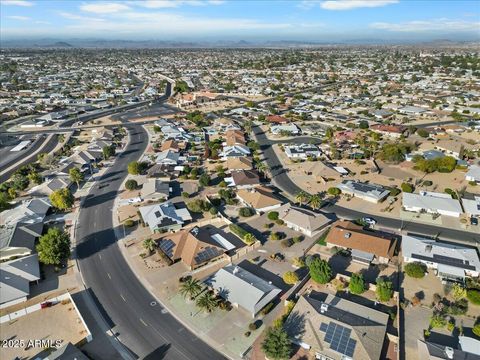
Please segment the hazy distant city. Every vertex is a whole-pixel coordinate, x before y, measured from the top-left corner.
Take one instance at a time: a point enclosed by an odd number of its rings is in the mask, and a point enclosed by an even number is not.
[[[250,359],[395,360],[480,359],[480,4],[475,1],[345,0],[269,1],[199,0],[78,1],[0,0],[0,359],[173,359],[185,360]]]

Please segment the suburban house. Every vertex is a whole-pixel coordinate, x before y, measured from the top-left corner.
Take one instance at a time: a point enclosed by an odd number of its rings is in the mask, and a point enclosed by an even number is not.
[[[139,208],[143,221],[148,225],[152,232],[156,232],[164,230],[168,230],[173,231],[181,229],[184,223],[193,220],[187,208],[176,208],[172,202],[168,201],[160,204],[145,206]]]
[[[27,192],[31,195],[36,196],[48,196],[54,192],[63,188],[69,188],[72,184],[71,180],[66,176],[59,176],[46,181],[39,185],[33,187]]]
[[[157,154],[156,158],[156,162],[157,164],[166,165],[177,165],[179,160],[180,155],[178,152],[171,150],[166,150]]]
[[[253,168],[252,161],[251,159],[241,156],[243,157],[229,157],[225,163],[225,164],[227,171],[242,170],[250,170]]]
[[[31,224],[23,223],[16,223],[12,225],[8,225],[2,228],[0,234],[0,261],[6,260],[14,257],[16,258],[32,254],[35,248],[35,240],[42,235],[43,227],[43,223],[41,222]]]
[[[160,149],[160,151],[167,151],[169,150],[175,152],[179,152],[180,149],[179,146],[178,142],[172,139],[170,139],[163,142],[162,143]]]
[[[259,187],[248,189],[242,189],[237,192],[237,197],[241,203],[248,207],[255,209],[256,212],[261,213],[273,210],[279,207],[284,203],[273,195],[273,190],[269,188],[262,186],[257,186]]]
[[[142,185],[142,188],[140,193],[142,200],[147,201],[152,201],[165,200],[169,198],[170,194],[170,186],[168,182],[164,182],[158,179],[150,179]]]
[[[352,222],[344,220],[338,220],[332,225],[328,234],[325,240],[328,247],[336,246],[341,248],[350,249],[353,261],[359,262],[365,264],[370,264],[375,260],[379,263],[387,264],[393,257],[396,249],[397,241],[393,236],[387,236],[380,233],[369,231],[365,231],[363,227]]]
[[[309,157],[315,158],[320,157],[321,153],[320,149],[316,145],[310,144],[300,144],[296,145],[290,145],[284,147],[285,153],[289,158],[296,159],[306,159]]]
[[[223,298],[231,303],[233,306],[241,308],[247,312],[254,318],[264,307],[278,296],[281,290],[267,281],[248,271],[238,266],[233,265],[229,265],[222,268],[205,280],[204,282]]]
[[[247,146],[240,144],[234,144],[236,145],[228,146],[224,146],[222,151],[220,155],[225,161],[229,158],[236,157],[242,157],[250,155],[250,150]]]
[[[370,125],[370,130],[379,134],[386,136],[395,138],[399,138],[403,135],[407,128],[404,126],[394,125],[376,124],[371,126]]]
[[[345,360],[350,359],[377,360],[381,358],[387,327],[389,315],[351,301],[329,294],[318,294],[326,297],[324,302],[311,295],[301,296],[286,320],[284,327],[292,342],[307,350],[317,359]]]
[[[443,345],[420,339],[417,340],[417,350],[420,359],[431,360],[450,360],[454,359],[463,360],[480,360],[480,341],[471,337],[463,336],[458,337],[459,342],[458,347],[454,348],[450,346]]]
[[[286,118],[279,115],[268,115],[266,118],[267,121],[271,123],[278,124],[285,124],[289,122],[290,121]]]
[[[447,216],[458,217],[463,213],[463,211],[459,201],[452,198],[450,194],[423,191],[419,194],[407,193],[402,193],[402,206],[406,211],[419,212],[425,212],[433,214],[438,214]]]
[[[345,180],[337,186],[342,192],[342,193],[354,196],[366,201],[374,203],[378,203],[384,200],[390,193],[390,191],[379,185],[372,184],[351,180]]]
[[[171,179],[171,173],[168,165],[156,164],[155,164],[147,170],[147,177],[151,178],[155,178],[159,179],[163,181],[170,181]]]
[[[0,309],[22,302],[26,301],[30,293],[30,283],[41,279],[38,257],[37,253],[28,256],[0,263]]]
[[[34,199],[27,200],[23,202],[18,206],[12,209],[7,210],[0,213],[0,226],[15,224],[16,223],[24,223],[31,224],[41,222],[43,221],[51,206],[50,202],[48,198],[32,198]]]
[[[283,220],[288,227],[305,235],[311,237],[318,235],[321,230],[331,221],[322,214],[316,213],[312,211],[294,206],[288,203],[275,210],[279,212],[279,219]]]
[[[271,130],[272,134],[276,135],[280,134],[284,132],[293,135],[299,134],[300,132],[299,128],[295,125],[295,124],[291,123],[290,124],[272,125],[270,128],[270,132]]]
[[[465,175],[465,177],[466,181],[472,181],[480,184],[480,166],[478,165],[474,165],[470,166],[468,171]]]
[[[236,187],[240,189],[245,188],[249,188],[254,187],[260,184],[260,180],[257,171],[253,170],[237,170],[231,172],[231,176],[224,179],[228,186],[232,187]]]
[[[246,143],[245,136],[242,130],[229,130],[225,132],[225,134],[226,142],[224,143],[228,146],[233,146],[238,144],[243,145],[247,144]]]
[[[212,262],[223,259],[228,259],[226,252],[235,248],[235,246],[219,234],[201,228],[195,227],[189,230],[185,229],[172,234],[169,234],[159,239],[158,244],[161,251],[174,263],[181,260],[191,271]]]
[[[462,202],[464,211],[469,217],[480,217],[480,195],[471,195],[471,198],[462,198]]]
[[[463,246],[439,242],[434,240],[406,235],[402,235],[402,251],[405,262],[422,262],[429,268],[434,269],[439,278],[456,281],[464,281],[465,277],[478,277],[480,273],[480,260],[476,249]]]

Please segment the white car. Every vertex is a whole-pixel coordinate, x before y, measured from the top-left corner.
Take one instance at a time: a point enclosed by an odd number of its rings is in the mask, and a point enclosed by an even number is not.
[[[369,217],[366,217],[362,218],[362,221],[371,226],[373,226],[378,222],[374,219]]]

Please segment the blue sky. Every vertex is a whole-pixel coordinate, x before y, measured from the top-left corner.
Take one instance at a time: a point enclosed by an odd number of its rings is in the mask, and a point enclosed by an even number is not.
[[[364,39],[402,40],[419,41],[435,39],[470,40],[480,38],[480,1],[362,0],[345,0],[331,1],[315,0],[265,1],[243,0],[154,0],[121,1],[28,0],[1,0],[0,34],[2,39],[25,38],[92,38],[138,40],[282,40],[329,41]]]

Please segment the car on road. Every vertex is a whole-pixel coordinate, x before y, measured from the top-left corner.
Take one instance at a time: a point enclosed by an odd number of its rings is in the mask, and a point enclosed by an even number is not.
[[[377,222],[376,220],[370,217],[365,217],[361,219],[361,221],[371,226],[374,226]]]

